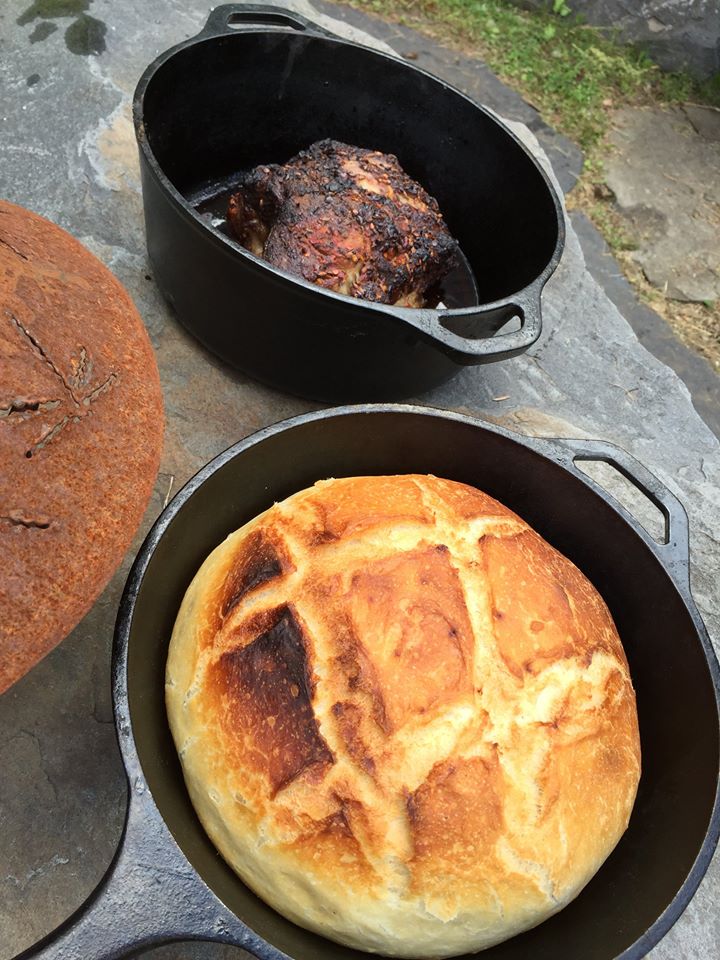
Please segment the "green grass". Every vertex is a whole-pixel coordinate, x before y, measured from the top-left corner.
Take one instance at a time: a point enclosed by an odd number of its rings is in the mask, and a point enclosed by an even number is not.
[[[523,11],[501,0],[348,0],[354,6],[415,26],[429,28],[442,39],[454,41],[470,52],[475,52],[503,79],[520,91],[543,115],[548,122],[579,144],[586,154],[591,155],[608,128],[610,109],[624,104],[642,102],[669,103],[687,101],[720,104],[720,77],[701,85],[685,74],[665,74],[643,52],[614,43],[594,28],[580,22],[572,13],[572,0],[554,0],[554,12],[543,13]]]

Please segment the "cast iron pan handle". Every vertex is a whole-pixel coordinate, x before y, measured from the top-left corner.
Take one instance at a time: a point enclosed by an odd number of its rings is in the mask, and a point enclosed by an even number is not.
[[[476,322],[479,331],[472,335],[463,335],[446,328],[441,321],[442,314],[435,310],[403,311],[401,319],[410,324],[458,364],[469,365],[512,358],[524,352],[539,338],[542,328],[540,294],[546,278],[542,278],[516,296],[505,300],[483,305],[474,312],[463,314],[463,323],[469,326]],[[496,329],[513,317],[519,317],[521,328],[510,333],[493,335]]]
[[[626,518],[660,558],[676,582],[685,588],[689,588],[689,528],[687,515],[683,506],[673,493],[637,460],[621,448],[603,441],[593,440],[557,440],[558,444],[564,446],[569,452],[569,465],[577,469],[578,462],[586,461],[607,463],[616,470],[631,483],[660,510],[664,519],[664,537],[662,542],[655,541],[634,517],[612,497],[615,503]],[[601,489],[605,496],[613,496],[593,479],[583,472],[583,480]]]
[[[268,4],[259,4],[244,3],[240,4],[225,4],[217,7],[210,12],[208,19],[200,35],[211,35],[216,36],[235,33],[242,30],[242,25],[249,27],[261,25],[288,27],[297,31],[330,37],[337,39],[336,35],[328,31],[294,11]]]
[[[73,916],[39,943],[20,954],[15,960],[118,960],[157,945],[178,940],[209,940],[235,944],[256,956],[261,955],[268,960],[282,960],[285,955],[266,944],[218,901],[183,856],[164,823],[142,779],[138,777],[131,795],[123,837],[113,862],[95,890]]]

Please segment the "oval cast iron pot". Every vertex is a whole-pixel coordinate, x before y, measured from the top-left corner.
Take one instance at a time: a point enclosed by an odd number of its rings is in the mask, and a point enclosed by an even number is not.
[[[113,688],[116,725],[131,797],[121,846],[102,883],[76,915],[42,944],[22,954],[23,960],[113,960],[158,943],[193,938],[237,944],[261,960],[368,960],[369,955],[334,944],[287,921],[253,895],[223,861],[207,838],[190,803],[164,711],[164,674],[168,642],[182,597],[202,561],[225,536],[274,503],[324,477],[425,472],[476,485],[514,509],[588,575],[609,605],[625,647],[637,695],[644,769],[629,828],[608,860],[574,902],[535,929],[473,956],[488,960],[556,960],[559,956],[591,960],[639,960],[664,936],[688,904],[710,862],[719,832],[718,777],[720,670],[689,589],[687,518],[679,501],[629,454],[602,442],[526,438],[466,416],[423,407],[370,405],[313,412],[264,429],[223,452],[196,475],[163,511],[136,557],[120,604],[113,655]],[[667,542],[658,544],[617,502],[576,467],[579,460],[610,463],[664,513]]]
[[[299,395],[330,402],[398,399],[418,394],[452,377],[464,365],[507,359],[527,350],[541,333],[540,294],[562,255],[565,233],[562,205],[546,173],[516,136],[492,114],[440,80],[399,59],[332,36],[296,13],[264,5],[239,4],[217,7],[199,34],[161,54],[145,71],[135,91],[133,110],[139,150],[148,252],[157,283],[184,326],[212,351],[258,380]],[[284,161],[325,137],[397,155],[403,168],[433,195],[473,269],[481,305],[445,311],[385,306],[331,292],[276,268],[250,253],[199,215],[189,199],[259,164]],[[493,335],[513,317],[520,319],[520,330]]]

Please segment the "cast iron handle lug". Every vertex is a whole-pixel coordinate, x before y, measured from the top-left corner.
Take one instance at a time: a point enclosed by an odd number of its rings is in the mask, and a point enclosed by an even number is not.
[[[604,496],[611,497],[616,507],[662,561],[676,582],[685,588],[689,588],[689,525],[686,511],[676,496],[655,476],[631,455],[618,446],[599,440],[577,440],[559,439],[554,442],[568,450],[567,464],[581,474],[583,480],[601,491]],[[652,502],[662,514],[664,519],[664,539],[660,543],[652,537],[632,514],[595,480],[577,468],[578,461],[589,461],[606,463],[615,469]]]
[[[505,311],[509,314],[505,323],[514,316],[520,318],[521,329],[505,334],[490,334],[484,337],[465,336],[454,332],[444,326],[441,320],[442,313],[435,310],[403,311],[402,319],[410,324],[457,363],[467,365],[512,358],[522,353],[538,340],[542,330],[541,306],[540,299],[544,278],[513,297],[483,305],[474,311],[463,314],[464,319],[481,321],[496,312]]]
[[[135,956],[154,946],[181,940],[217,941],[241,947],[261,960],[289,960],[286,955],[265,942],[218,900],[187,862],[164,823],[144,783],[137,781],[131,794],[123,836],[110,866],[95,890],[71,917],[42,940],[17,956],[14,960],[115,960]]]
[[[228,35],[242,31],[241,24],[251,28],[255,26],[277,26],[290,28],[299,32],[318,35],[338,39],[336,35],[318,25],[295,11],[269,4],[241,3],[243,4],[224,4],[213,9],[210,13],[200,36],[208,34],[213,36]]]

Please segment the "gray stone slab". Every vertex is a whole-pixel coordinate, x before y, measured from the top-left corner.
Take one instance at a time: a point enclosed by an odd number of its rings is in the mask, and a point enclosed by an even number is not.
[[[716,436],[720,437],[720,379],[707,360],[685,346],[677,338],[667,321],[648,306],[639,301],[602,236],[589,219],[582,212],[572,211],[570,218],[581,245],[588,270],[633,329],[643,345],[678,374],[689,389],[695,408]]]
[[[619,210],[631,226],[638,243],[634,256],[650,282],[664,291],[672,298],[685,301],[713,301],[720,298],[720,143],[709,140],[697,132],[682,108],[649,108],[624,108],[616,113],[610,140],[615,149],[606,163],[606,182],[615,195]]]
[[[134,548],[169,496],[210,457],[257,428],[315,405],[261,387],[208,354],[182,331],[157,293],[146,259],[136,153],[130,118],[131,93],[142,70],[159,51],[199,30],[208,10],[200,0],[147,0],[145,4],[122,5],[96,0],[87,12],[106,25],[106,51],[95,57],[70,52],[64,34],[72,18],[57,19],[58,29],[41,41],[29,41],[34,25],[14,23],[25,7],[21,0],[8,0],[0,10],[3,53],[0,57],[0,193],[67,227],[101,257],[126,285],[142,313],[157,353],[168,419],[164,457],[154,496],[131,553],[89,615],[54,652],[0,700],[0,960],[8,959],[53,928],[85,900],[108,865],[122,828],[126,786],[111,722],[109,683],[110,644],[116,607]],[[570,226],[565,256],[543,299],[546,321],[543,337],[529,353],[506,363],[465,370],[452,382],[420,398],[419,402],[465,411],[528,434],[599,437],[619,444],[637,457],[682,499],[690,516],[693,590],[713,638],[720,636],[720,585],[716,576],[720,522],[720,445],[695,411],[688,391],[674,372],[649,353],[588,272],[574,229]],[[714,960],[720,953],[720,932],[716,905],[720,898],[720,862],[716,856],[696,898],[675,927],[650,955],[653,960]],[[214,945],[174,944],[146,953],[163,960],[231,960],[243,952]],[[533,134],[518,126],[518,131],[540,156]]]
[[[702,137],[710,141],[720,142],[720,109],[714,107],[690,104],[684,104],[683,110],[696,132]]]

